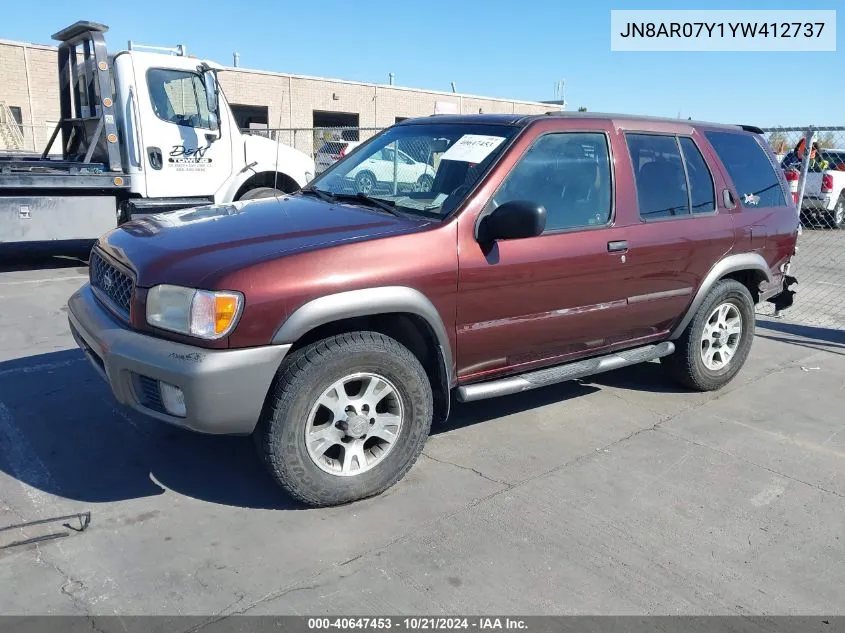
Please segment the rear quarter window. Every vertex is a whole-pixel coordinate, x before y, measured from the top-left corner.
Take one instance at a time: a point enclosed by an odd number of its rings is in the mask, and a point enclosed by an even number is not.
[[[742,207],[749,208],[787,206],[785,193],[769,158],[755,137],[750,134],[718,131],[706,131],[705,136],[714,149],[737,190]]]

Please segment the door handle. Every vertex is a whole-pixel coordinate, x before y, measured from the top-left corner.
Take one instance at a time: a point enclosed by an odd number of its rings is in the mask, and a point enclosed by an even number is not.
[[[611,241],[607,243],[607,248],[608,252],[620,252],[628,250],[628,242],[625,240],[618,240],[616,241]]]
[[[163,161],[161,149],[157,147],[147,147],[149,161],[152,168],[158,170],[162,169],[163,165]]]

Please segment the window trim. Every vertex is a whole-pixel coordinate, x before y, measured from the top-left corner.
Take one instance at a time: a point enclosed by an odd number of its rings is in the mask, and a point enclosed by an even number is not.
[[[531,149],[543,138],[549,135],[572,134],[590,134],[603,135],[607,150],[610,181],[610,213],[606,223],[598,225],[588,225],[576,227],[545,230],[533,239],[555,235],[612,228],[616,221],[616,183],[614,154],[609,131],[604,129],[586,128],[546,130],[538,134],[532,141],[525,150],[517,159],[511,169],[504,175],[496,189],[484,205],[476,220],[475,233],[476,234],[481,221],[495,209],[489,209],[489,206],[504,185],[508,178],[518,166]]]
[[[161,117],[158,113],[153,105],[150,84],[149,75],[151,71],[158,71],[181,72],[197,78],[205,91],[205,85],[201,76],[198,72],[188,70],[160,67],[148,67],[145,73],[145,78],[148,101],[151,109],[153,113],[160,121],[180,127],[185,127],[196,130],[207,130],[214,132],[222,129],[221,121],[217,121],[217,128],[209,127],[196,127],[183,125]],[[199,113],[199,102],[197,104]],[[196,98],[196,92],[194,94]]]
[[[676,135],[678,145],[681,151],[681,155],[687,178],[688,195],[691,215],[694,216],[705,217],[719,214],[716,182],[713,171],[700,147],[692,135]],[[691,194],[691,188],[689,182],[688,171],[686,166],[687,162],[686,155],[680,142],[681,137],[689,139],[697,150],[709,174],[713,191],[713,208],[708,211],[704,211],[696,213],[693,209]]]
[[[637,199],[637,215],[641,223],[649,223],[671,221],[680,221],[703,217],[715,216],[719,214],[715,180],[712,170],[699,146],[691,134],[630,130],[624,131],[625,145],[628,154],[628,158],[632,171],[634,189]],[[689,212],[683,216],[666,216],[654,218],[645,218],[640,214],[639,199],[639,183],[628,143],[628,134],[643,136],[655,136],[673,138],[678,149],[687,185],[687,198]],[[691,191],[685,155],[680,144],[680,138],[689,138],[697,148],[710,174],[713,191],[714,207],[712,211],[696,213],[692,211]]]

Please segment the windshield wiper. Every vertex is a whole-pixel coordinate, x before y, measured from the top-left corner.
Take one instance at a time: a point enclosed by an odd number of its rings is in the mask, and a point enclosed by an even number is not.
[[[394,216],[401,217],[401,215],[396,209],[396,203],[392,201],[373,197],[358,192],[356,193],[343,193],[333,194],[340,199],[349,199],[358,201],[376,207],[389,213]]]
[[[326,202],[332,202],[336,201],[337,197],[333,193],[314,188],[305,188],[300,191],[303,194],[312,194],[322,200]]]

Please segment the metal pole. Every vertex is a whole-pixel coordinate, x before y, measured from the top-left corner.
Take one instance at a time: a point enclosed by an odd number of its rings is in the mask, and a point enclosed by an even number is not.
[[[393,172],[393,195],[396,196],[398,192],[398,152],[399,150],[398,145],[398,141],[393,143],[394,149]]]
[[[805,189],[806,181],[812,148],[812,141],[815,131],[813,126],[809,126],[805,135],[805,153],[802,162],[799,180],[799,188],[797,206],[800,215]]]

